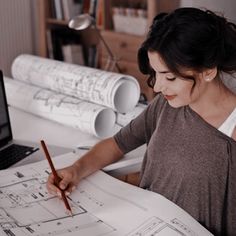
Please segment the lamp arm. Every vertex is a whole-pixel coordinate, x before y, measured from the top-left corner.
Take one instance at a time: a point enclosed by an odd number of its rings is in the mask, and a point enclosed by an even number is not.
[[[110,57],[110,58],[114,59],[115,58],[112,52],[107,43],[106,43],[99,30],[94,23],[94,27],[97,32],[98,35],[100,40],[101,40],[105,47]]]
[[[101,40],[105,47],[109,55],[109,61],[112,61],[115,65],[115,66],[120,73],[122,72],[121,69],[118,64],[116,59],[108,45],[105,41],[101,34],[99,30],[96,26],[96,24],[92,24],[94,25],[94,29],[96,30],[100,40]],[[110,62],[109,63],[110,65]]]

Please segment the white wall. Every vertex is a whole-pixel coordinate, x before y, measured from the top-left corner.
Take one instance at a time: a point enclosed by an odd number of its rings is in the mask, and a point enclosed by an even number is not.
[[[236,23],[236,0],[180,0],[180,6],[183,7],[187,7],[191,6],[201,8],[206,8],[215,12],[219,12],[224,14],[225,17]]]
[[[31,54],[35,52],[35,31],[37,31],[34,26],[35,26],[34,19],[34,8],[32,4],[35,0],[0,0],[0,68],[6,76],[11,76],[10,69],[11,71],[11,64],[16,56],[22,53],[27,53]]]

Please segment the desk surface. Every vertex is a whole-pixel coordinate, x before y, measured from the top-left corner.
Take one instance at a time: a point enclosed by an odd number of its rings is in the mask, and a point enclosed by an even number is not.
[[[52,121],[44,119],[14,108],[9,106],[9,110],[12,130],[14,139],[24,140],[29,141],[38,142],[43,138],[47,144],[56,145],[69,148],[75,148],[79,145],[93,145],[100,140],[94,136],[81,132],[78,130],[71,127],[68,127]]]
[[[39,141],[43,139],[47,144],[51,145],[55,145],[63,147],[75,149],[79,146],[89,146],[93,145],[100,140],[94,136],[84,133],[74,128],[65,126],[49,120],[44,119],[9,106],[9,111],[13,135],[14,139],[21,140],[29,141],[39,143]],[[125,155],[125,156],[122,160],[107,167],[103,169],[114,176],[123,175],[130,173],[135,172],[140,170],[145,148],[144,146],[139,148]],[[77,150],[78,157],[82,155],[85,151]],[[42,156],[42,161],[44,158]]]

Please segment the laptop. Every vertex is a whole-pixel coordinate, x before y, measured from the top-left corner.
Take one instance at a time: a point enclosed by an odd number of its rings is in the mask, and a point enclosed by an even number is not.
[[[18,166],[31,163],[45,159],[45,157],[39,143],[27,142],[26,141],[14,140],[13,139],[12,131],[10,121],[6,96],[2,71],[0,71],[0,170],[8,168],[12,166]],[[48,148],[51,156],[61,155],[72,151],[72,149],[60,147],[49,145]]]

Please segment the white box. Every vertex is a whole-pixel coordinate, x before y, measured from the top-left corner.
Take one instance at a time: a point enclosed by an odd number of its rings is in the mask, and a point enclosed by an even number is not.
[[[113,16],[114,28],[116,32],[122,32],[130,34],[142,36],[145,35],[148,30],[148,27],[147,18],[142,17],[130,16],[123,15],[119,14],[114,14]]]

